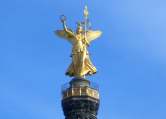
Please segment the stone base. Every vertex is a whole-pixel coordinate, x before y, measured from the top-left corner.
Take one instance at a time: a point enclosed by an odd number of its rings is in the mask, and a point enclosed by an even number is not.
[[[62,101],[62,105],[65,117],[65,119],[97,119],[97,114],[99,106],[99,100],[96,100],[90,97],[85,97],[81,96],[83,97],[73,97],[63,100]]]
[[[73,87],[85,87],[85,86],[89,87],[90,85],[90,81],[86,79],[82,78],[75,78],[70,81],[70,86]]]
[[[76,78],[72,80],[71,80],[69,84],[70,84],[68,88],[64,91],[63,92],[62,106],[65,117],[65,119],[97,119],[97,114],[99,107],[99,96],[95,96],[94,94],[99,94],[98,90],[91,87],[91,83],[90,81],[83,78]],[[81,89],[89,89],[84,91],[88,91],[88,93],[83,93],[81,92],[79,91],[83,90]],[[79,92],[78,94],[80,95],[76,95],[77,93],[78,92]],[[71,91],[71,95],[70,93]],[[78,88],[78,91],[77,90]]]

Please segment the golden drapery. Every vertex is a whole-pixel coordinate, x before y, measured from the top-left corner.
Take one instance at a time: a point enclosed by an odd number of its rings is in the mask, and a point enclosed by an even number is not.
[[[72,51],[72,62],[68,68],[66,72],[66,75],[77,77],[82,77],[87,75],[91,75],[95,73],[96,73],[97,69],[95,67],[92,63],[90,59],[89,54],[87,48],[87,42],[86,44],[85,39],[88,43],[88,45],[93,40],[97,38],[101,35],[101,32],[99,31],[89,31],[88,30],[86,40],[84,34],[80,33],[81,34],[76,34],[72,35],[69,33],[63,30],[57,30],[56,33],[57,35],[66,39],[71,42],[72,46],[73,46]]]

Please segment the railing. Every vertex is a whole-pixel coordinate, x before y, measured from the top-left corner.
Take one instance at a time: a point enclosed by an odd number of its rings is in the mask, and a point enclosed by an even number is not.
[[[89,86],[84,86],[80,85],[78,86],[74,86],[69,83],[63,85],[62,88],[62,98],[64,99],[69,97],[78,96],[88,96],[92,97],[96,99],[99,99],[99,92],[98,92],[99,90],[98,85],[95,83],[90,82],[88,85]]]
[[[69,88],[69,89],[62,92],[63,99],[66,98],[76,96],[88,96],[92,97],[96,99],[99,99],[99,94],[98,90],[93,89],[89,87],[76,87],[72,88],[73,87]]]
[[[99,91],[99,87],[97,83],[91,82],[90,81],[89,86],[90,88],[95,90]],[[67,84],[62,85],[62,92],[65,91],[71,87],[70,83],[65,83]]]

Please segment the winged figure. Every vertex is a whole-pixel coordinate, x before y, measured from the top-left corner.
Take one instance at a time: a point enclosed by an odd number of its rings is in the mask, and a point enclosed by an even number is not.
[[[61,21],[63,25],[64,30],[57,30],[55,31],[56,35],[69,41],[72,45],[72,52],[71,56],[72,58],[72,62],[68,68],[66,72],[66,75],[68,75],[72,77],[83,77],[87,75],[91,75],[96,73],[98,71],[92,63],[90,59],[89,54],[87,48],[93,40],[94,40],[101,36],[102,32],[101,31],[97,31],[89,30],[85,31],[82,26],[80,22],[77,27],[76,32],[74,32],[70,29],[67,27],[66,23],[66,19],[64,18],[62,18]]]

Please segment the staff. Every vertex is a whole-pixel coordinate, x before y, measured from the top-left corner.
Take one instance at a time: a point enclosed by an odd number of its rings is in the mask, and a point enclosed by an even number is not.
[[[89,47],[89,42],[87,40],[87,29],[88,19],[89,11],[88,13],[88,8],[89,7],[85,6],[84,11],[84,29],[85,41]]]

